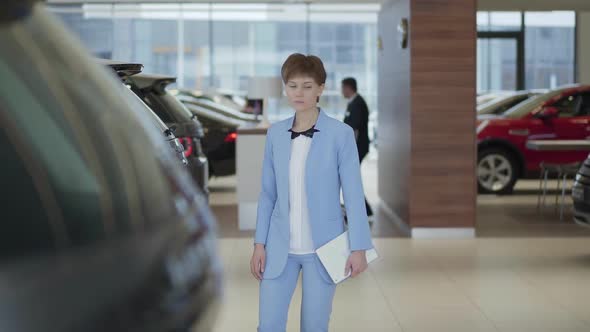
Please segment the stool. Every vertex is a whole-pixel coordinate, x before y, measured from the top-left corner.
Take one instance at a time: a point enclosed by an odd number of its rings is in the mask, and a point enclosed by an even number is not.
[[[540,165],[541,168],[538,199],[537,202],[537,210],[540,210],[540,207],[545,205],[547,190],[547,185],[549,173],[555,173],[557,176],[557,190],[555,200],[555,210],[557,210],[560,192],[561,190],[560,217],[561,222],[563,219],[563,212],[565,200],[565,194],[567,183],[567,179],[570,175],[574,178],[582,164],[579,162],[567,164],[553,164],[542,162]]]

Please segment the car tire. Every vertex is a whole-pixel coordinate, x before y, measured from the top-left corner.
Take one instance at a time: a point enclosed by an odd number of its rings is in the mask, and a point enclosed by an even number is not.
[[[505,149],[499,148],[488,148],[478,152],[477,171],[478,192],[482,194],[491,194],[504,195],[512,193],[516,182],[518,178],[518,164],[513,155]]]

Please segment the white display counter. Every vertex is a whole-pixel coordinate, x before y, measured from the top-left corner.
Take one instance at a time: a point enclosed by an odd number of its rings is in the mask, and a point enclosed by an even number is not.
[[[237,130],[236,153],[237,187],[238,215],[238,224],[240,230],[254,230],[256,225],[257,202],[261,188],[262,165],[263,161],[267,127],[241,127]]]

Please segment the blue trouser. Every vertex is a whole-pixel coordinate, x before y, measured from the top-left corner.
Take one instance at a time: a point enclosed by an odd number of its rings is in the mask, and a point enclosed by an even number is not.
[[[300,332],[328,332],[329,321],[332,308],[332,303],[336,288],[336,284],[326,282],[319,274],[315,259],[315,253],[303,255],[289,254],[286,265],[280,276],[274,279],[264,279],[260,282],[259,307],[259,321],[258,332],[285,332],[286,328],[289,306],[301,269],[303,274],[302,285],[302,298]]]

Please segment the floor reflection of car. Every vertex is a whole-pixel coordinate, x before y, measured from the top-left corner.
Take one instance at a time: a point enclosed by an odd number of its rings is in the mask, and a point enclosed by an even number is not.
[[[512,93],[508,93],[502,96],[493,99],[483,104],[477,106],[477,117],[499,115],[503,113],[509,109],[526,100],[530,98],[538,95],[542,93],[546,93],[548,91],[537,90],[532,91],[516,91]]]
[[[587,158],[578,172],[576,179],[572,188],[572,196],[574,204],[574,221],[578,224],[583,226],[590,227],[590,159]]]
[[[192,183],[186,169],[179,164],[160,135],[149,129],[152,124],[147,114],[133,105],[124,94],[125,89],[110,72],[97,64],[59,22],[46,11],[45,4],[10,0],[0,5],[0,154],[2,162],[0,197],[2,204],[2,230],[0,234],[0,276],[2,283],[0,302],[0,330],[26,332],[38,331],[135,332],[211,331],[220,302],[221,278],[216,246],[216,227],[205,198]]]
[[[175,126],[170,128],[142,101],[131,90],[127,89],[126,94],[132,103],[141,103],[137,107],[144,109],[149,116],[157,131],[163,135],[165,140],[171,147],[181,163],[186,167],[189,163],[186,156],[184,147],[178,138],[176,138],[174,134]],[[127,63],[109,60],[98,59],[99,64],[104,65],[113,70],[122,81],[124,81],[129,77],[137,74],[142,71],[143,65],[135,63]]]
[[[586,159],[587,153],[580,151],[540,151],[528,149],[526,145],[528,140],[558,139],[563,140],[569,140],[588,139],[590,132],[590,86],[571,85],[558,88],[547,93],[537,96],[519,104],[508,110],[499,117],[487,119],[478,119],[477,126],[478,162],[477,171],[479,192],[486,193],[506,194],[511,193],[516,182],[520,178],[526,177],[539,172],[541,162],[557,164],[580,162]]]
[[[167,90],[167,86],[176,82],[176,78],[168,76],[144,74],[134,75],[129,77],[126,81],[130,86],[133,92],[137,94],[143,102],[145,102],[168,126],[176,128],[174,134],[178,137],[185,148],[185,155],[189,160],[189,166],[193,178],[208,196],[209,161],[204,153],[201,140],[205,137],[201,122],[195,117],[173,96]]]
[[[184,93],[179,92],[177,97],[193,114],[197,115],[205,128],[204,149],[211,166],[210,169],[211,175],[221,176],[232,175],[236,173],[236,158],[235,147],[237,135],[237,128],[243,126],[254,125],[258,123],[253,115],[244,113],[215,103],[208,99]]]

